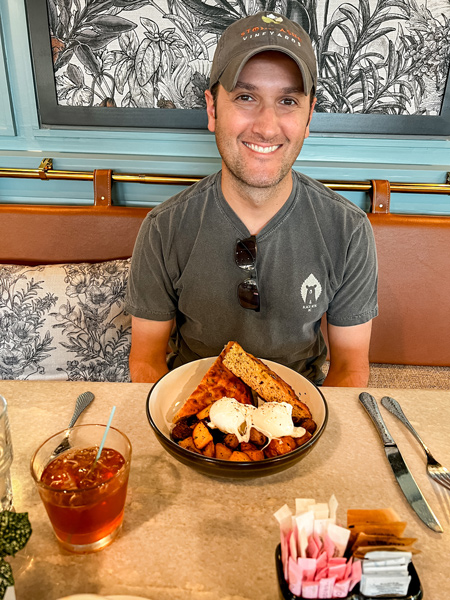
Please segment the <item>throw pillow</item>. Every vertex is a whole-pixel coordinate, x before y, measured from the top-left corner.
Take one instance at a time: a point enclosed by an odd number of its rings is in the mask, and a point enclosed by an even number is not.
[[[124,299],[130,263],[129,259],[94,263],[48,265],[32,267],[12,265],[0,265],[0,379],[27,379],[106,381],[130,382],[128,360],[131,341],[131,317],[124,311]]]

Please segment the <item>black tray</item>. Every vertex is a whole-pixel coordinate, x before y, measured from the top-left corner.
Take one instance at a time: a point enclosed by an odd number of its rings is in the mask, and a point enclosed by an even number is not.
[[[401,600],[420,600],[424,597],[420,581],[418,575],[412,562],[410,562],[408,567],[411,578],[407,596],[378,596],[376,597],[363,595],[359,590],[359,583],[354,587],[351,593],[345,600],[380,600],[384,599]],[[278,544],[275,554],[275,558],[280,600],[300,600],[301,597],[292,594],[284,577],[283,567],[281,559],[281,544]]]

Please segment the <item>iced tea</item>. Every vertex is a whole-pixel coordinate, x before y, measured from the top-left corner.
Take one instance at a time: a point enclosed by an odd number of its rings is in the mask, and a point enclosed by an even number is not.
[[[120,451],[108,445],[111,430],[119,432],[111,428],[107,440],[107,446],[103,450],[97,462],[95,460],[98,450],[98,446],[81,447],[77,445],[45,464],[38,477],[34,474],[40,495],[51,522],[57,538],[64,547],[74,552],[88,552],[101,549],[113,540],[122,523],[126,496],[129,470],[129,458],[124,450]],[[87,425],[79,427],[97,427]]]

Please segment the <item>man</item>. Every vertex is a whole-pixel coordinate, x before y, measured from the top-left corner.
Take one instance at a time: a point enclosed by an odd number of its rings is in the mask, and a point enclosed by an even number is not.
[[[214,132],[222,161],[222,170],[169,199],[150,212],[142,226],[134,250],[127,295],[127,310],[133,315],[130,366],[132,381],[154,382],[167,371],[166,346],[171,337],[170,368],[199,358],[218,355],[228,341],[237,341],[251,354],[285,364],[320,385],[323,381],[322,367],[327,351],[320,329],[321,317],[326,313],[330,366],[325,385],[367,386],[369,369],[368,354],[372,319],[377,313],[377,264],[372,231],[365,212],[321,184],[291,169],[308,135],[317,84],[316,60],[310,40],[302,28],[281,15],[262,12],[235,22],[223,33],[215,53],[206,99],[209,131]]]

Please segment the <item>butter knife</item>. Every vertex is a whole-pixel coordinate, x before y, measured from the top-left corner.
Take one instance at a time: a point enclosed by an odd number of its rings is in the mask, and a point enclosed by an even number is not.
[[[384,445],[384,449],[390,465],[398,483],[410,505],[422,521],[431,529],[436,532],[443,533],[442,527],[424,497],[408,468],[398,448],[390,434],[384,422],[375,399],[368,392],[364,392],[359,395],[360,401],[368,413],[376,427]]]

